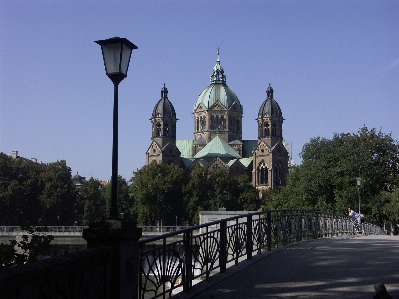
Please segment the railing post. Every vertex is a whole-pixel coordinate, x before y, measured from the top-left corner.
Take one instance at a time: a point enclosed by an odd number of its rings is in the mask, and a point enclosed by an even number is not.
[[[227,224],[226,220],[225,220],[220,223],[220,250],[219,257],[220,271],[221,273],[225,273],[226,269],[227,249]]]
[[[253,243],[252,236],[252,215],[248,215],[247,218],[247,239],[246,246],[247,256],[247,260],[252,260]]]
[[[300,237],[302,229],[302,220],[300,224],[300,218],[298,214],[298,211],[296,215],[295,214],[296,230],[296,242],[300,242]]]
[[[286,214],[286,210],[283,211],[281,222],[282,221],[283,238],[283,245],[287,245],[288,242],[287,237],[287,223],[286,218],[287,218]]]
[[[267,230],[266,228],[267,236],[267,250],[270,251],[271,251],[272,236],[271,235],[271,211],[267,211]]]
[[[317,214],[315,214],[314,219],[314,226],[315,226],[313,230],[313,238],[316,239],[318,238],[319,230],[319,218]]]
[[[188,231],[184,233],[184,266],[182,276],[183,274],[183,291],[188,292],[190,289],[192,285],[191,280],[192,282],[192,249],[191,251],[192,245],[192,231]]]

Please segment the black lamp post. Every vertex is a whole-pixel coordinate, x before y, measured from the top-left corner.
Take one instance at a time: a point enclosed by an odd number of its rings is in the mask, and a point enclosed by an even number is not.
[[[118,169],[118,85],[127,75],[128,68],[132,51],[139,48],[125,38],[114,37],[109,39],[96,41],[95,42],[101,46],[105,68],[106,74],[114,84],[114,99],[113,122],[113,138],[112,161],[112,177],[111,179],[112,183],[111,206],[109,219],[119,219],[117,204]]]
[[[359,177],[357,178],[356,179],[356,180],[358,191],[359,208],[359,216],[361,213],[360,208],[361,204],[360,191],[360,187],[362,183],[362,179]]]

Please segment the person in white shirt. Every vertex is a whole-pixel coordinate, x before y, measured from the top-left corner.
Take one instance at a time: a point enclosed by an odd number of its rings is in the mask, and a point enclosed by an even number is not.
[[[354,225],[357,229],[359,234],[363,233],[362,232],[361,215],[354,211],[350,208],[348,208],[349,216],[349,218],[350,216]]]

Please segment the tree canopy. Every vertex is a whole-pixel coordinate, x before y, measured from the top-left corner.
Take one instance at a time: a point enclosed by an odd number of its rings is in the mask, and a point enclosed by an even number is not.
[[[76,202],[77,191],[72,181],[71,170],[63,160],[48,164],[40,164],[21,158],[14,159],[0,152],[0,223],[3,225],[19,225],[25,223],[29,223],[35,225],[50,225],[65,224],[72,225],[75,219],[74,210],[74,206]]]
[[[399,144],[393,140],[390,134],[385,134],[380,131],[363,127],[355,134],[335,134],[331,140],[319,137],[311,139],[309,143],[305,144],[301,153],[302,164],[292,169],[288,176],[287,184],[280,193],[271,198],[272,206],[276,208],[303,208],[334,212],[346,215],[347,208],[351,207],[357,211],[359,202],[356,178],[360,177],[363,181],[360,190],[361,213],[370,221],[381,224],[388,215],[388,204],[386,199],[388,195],[398,188],[399,176]]]
[[[221,169],[217,169],[210,172],[207,168],[197,164],[190,174],[186,173],[183,169],[174,164],[166,164],[153,162],[137,171],[131,180],[130,190],[130,194],[135,203],[134,210],[137,216],[140,225],[154,225],[162,221],[162,225],[179,225],[187,223],[192,224],[199,223],[199,211],[206,210],[218,210],[223,207],[229,210],[257,210],[260,205],[257,191],[251,184],[248,177],[244,176],[237,178],[230,178],[227,172]]]

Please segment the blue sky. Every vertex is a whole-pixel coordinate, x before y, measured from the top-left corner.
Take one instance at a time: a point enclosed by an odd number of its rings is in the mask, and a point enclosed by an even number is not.
[[[150,117],[164,83],[169,91],[168,95],[175,108],[178,118],[177,139],[193,139],[193,125],[192,110],[198,96],[209,84],[209,78],[217,58],[216,48],[220,46],[220,59],[226,75],[228,86],[234,90],[244,108],[243,139],[257,139],[256,117],[260,106],[265,99],[267,86],[270,82],[285,119],[283,126],[284,139],[292,145],[294,161],[300,163],[299,154],[304,144],[314,137],[332,138],[334,133],[356,133],[363,125],[390,133],[395,140],[399,140],[399,1],[159,1],[43,1],[0,0],[0,151],[9,154],[15,149],[25,158],[36,158],[46,163],[64,159],[74,174],[108,180],[111,175],[113,87],[104,70],[100,47],[93,41],[117,36],[125,37],[138,46],[132,55],[128,76],[119,86],[119,174],[130,180],[133,172],[145,165],[145,153],[151,142]]]

